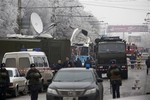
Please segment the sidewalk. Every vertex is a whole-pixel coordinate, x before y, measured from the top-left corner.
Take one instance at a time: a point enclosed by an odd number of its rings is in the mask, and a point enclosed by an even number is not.
[[[145,94],[150,94],[150,72],[146,77],[145,90]]]

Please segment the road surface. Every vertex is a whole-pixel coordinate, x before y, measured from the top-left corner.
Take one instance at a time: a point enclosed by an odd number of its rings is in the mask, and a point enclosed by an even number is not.
[[[127,80],[123,80],[121,88],[120,87],[121,98],[125,97],[129,97],[134,96],[143,95],[147,93],[150,93],[150,84],[149,86],[150,80],[150,74],[148,75],[146,75],[146,68],[144,65],[143,68],[140,70],[134,69],[130,69],[129,67],[129,78]],[[104,79],[103,83],[104,87],[104,100],[108,100],[112,99],[112,94],[111,94],[109,81],[108,79]],[[28,95],[24,95],[26,96],[21,96],[13,98],[12,97],[8,97],[9,100],[30,100],[30,96]],[[39,96],[39,100],[46,100],[46,93],[44,92],[45,93],[40,93]],[[138,85],[136,86],[139,87],[140,87],[140,89],[136,88],[137,89],[132,89],[132,88],[135,84],[135,80],[136,80],[138,79],[140,80]]]

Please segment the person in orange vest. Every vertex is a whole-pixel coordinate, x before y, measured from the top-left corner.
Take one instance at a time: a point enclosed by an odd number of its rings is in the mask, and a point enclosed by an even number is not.
[[[141,55],[137,55],[136,59],[137,65],[137,69],[141,69]]]

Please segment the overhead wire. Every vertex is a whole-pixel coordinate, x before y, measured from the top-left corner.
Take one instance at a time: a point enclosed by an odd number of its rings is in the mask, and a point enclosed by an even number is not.
[[[117,8],[122,9],[135,10],[148,11],[150,10],[148,9],[143,9],[130,7],[124,7],[125,5],[118,4],[118,5],[115,4],[114,6],[109,4],[104,3],[98,4],[101,2],[96,2],[90,1],[92,2],[82,2],[82,4],[87,5],[95,6],[104,7]],[[120,5],[121,5],[121,6],[120,7]]]

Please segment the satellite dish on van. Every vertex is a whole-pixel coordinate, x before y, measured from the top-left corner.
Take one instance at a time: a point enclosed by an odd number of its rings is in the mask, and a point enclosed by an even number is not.
[[[37,33],[40,34],[43,30],[43,25],[42,21],[40,17],[37,13],[32,13],[31,16],[31,23]]]

